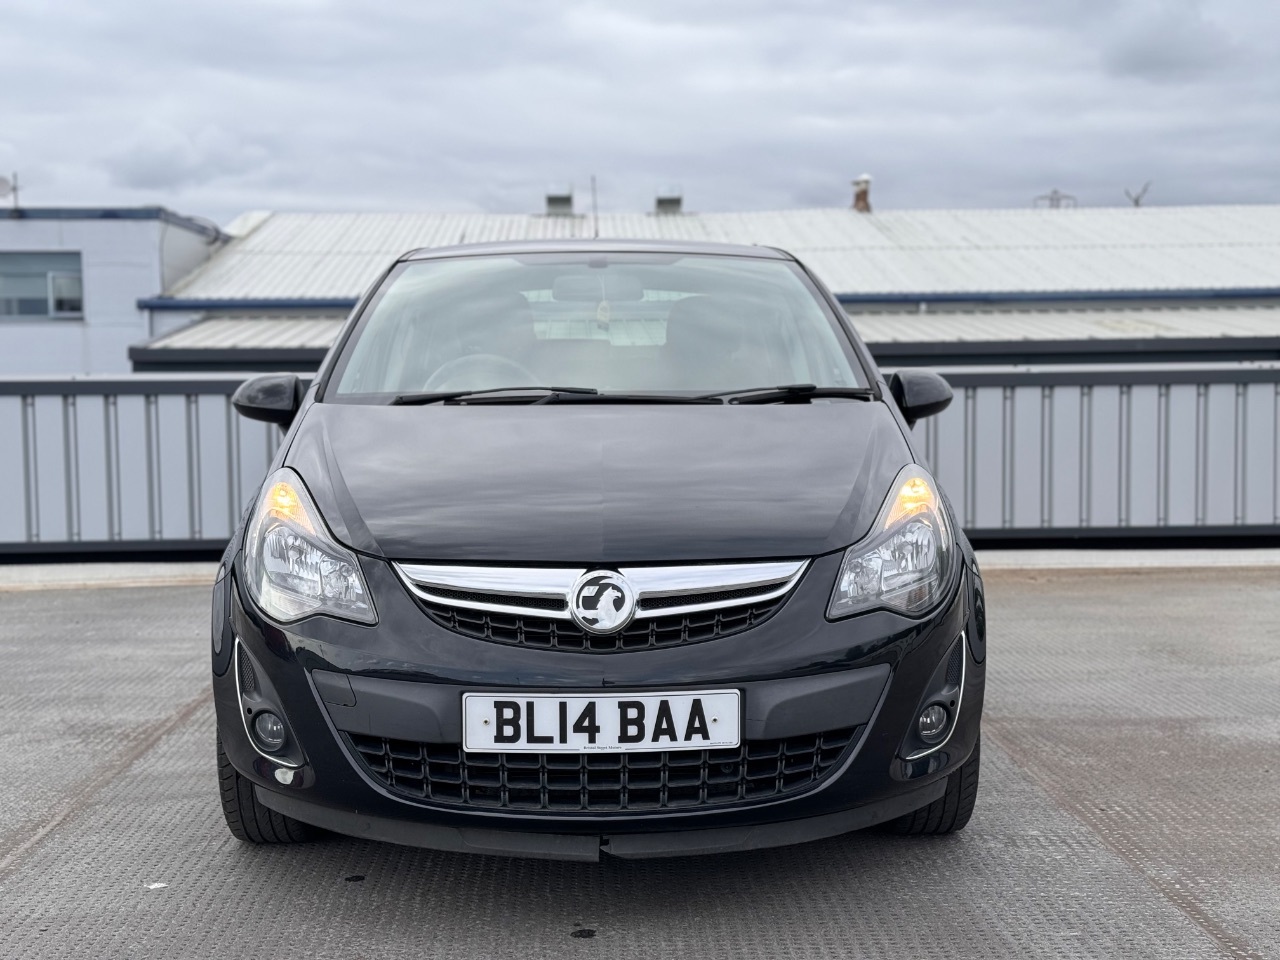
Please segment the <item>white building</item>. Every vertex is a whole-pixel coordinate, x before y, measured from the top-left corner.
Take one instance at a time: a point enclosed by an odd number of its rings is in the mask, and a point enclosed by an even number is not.
[[[0,210],[0,375],[122,373],[130,370],[128,347],[164,332],[152,326],[151,313],[138,307],[140,301],[172,286],[198,266],[228,238],[213,224],[177,215],[161,207],[104,209],[42,208]]]

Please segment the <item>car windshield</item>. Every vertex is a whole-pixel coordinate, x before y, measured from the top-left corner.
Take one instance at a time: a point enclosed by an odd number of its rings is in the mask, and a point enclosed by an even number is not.
[[[601,393],[692,395],[807,383],[824,388],[866,386],[850,342],[806,275],[791,261],[762,257],[653,253],[549,253],[525,255],[486,255],[407,262],[394,269],[342,349],[327,397],[348,402],[385,402],[404,395],[540,387],[588,388]]]

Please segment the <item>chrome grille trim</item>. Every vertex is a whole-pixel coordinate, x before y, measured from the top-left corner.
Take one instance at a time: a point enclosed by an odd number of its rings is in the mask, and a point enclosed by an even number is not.
[[[575,582],[591,568],[505,567],[396,563],[392,564],[408,589],[421,599],[440,606],[507,614],[569,620],[569,595]],[[808,568],[809,560],[744,563],[615,568],[632,584],[637,600],[635,619],[672,616],[740,606],[779,598],[790,592]],[[690,603],[646,608],[646,601],[675,597],[690,597]],[[702,600],[698,596],[731,592],[734,596]],[[543,601],[536,605],[520,604],[521,597]],[[548,608],[547,601],[558,601],[560,608]],[[459,597],[458,593],[489,596]]]
[[[585,569],[484,567],[480,566],[393,563],[396,571],[411,592],[422,599],[443,606],[519,615],[529,615],[569,620],[568,593]],[[518,599],[523,597],[560,601],[561,610],[548,609],[544,606],[503,602],[509,598]],[[434,593],[432,587],[444,590],[492,595],[494,600],[470,600]]]

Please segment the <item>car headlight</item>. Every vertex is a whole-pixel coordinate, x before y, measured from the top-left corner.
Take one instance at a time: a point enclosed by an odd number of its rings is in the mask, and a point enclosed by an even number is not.
[[[355,554],[335,541],[297,473],[285,467],[267,478],[248,531],[245,544],[248,590],[257,604],[271,617],[284,623],[316,614],[324,614],[371,624],[378,620]]]
[[[936,483],[922,467],[912,464],[900,471],[868,537],[846,551],[828,609],[828,618],[835,619],[875,608],[887,608],[911,615],[923,614],[941,600],[951,578],[955,546]]]

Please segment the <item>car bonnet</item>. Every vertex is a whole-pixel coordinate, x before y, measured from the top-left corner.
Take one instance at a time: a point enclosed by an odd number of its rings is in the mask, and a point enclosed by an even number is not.
[[[318,402],[307,410],[285,462],[300,473],[337,538],[358,551],[394,559],[520,563],[606,564],[813,556],[843,548],[865,535],[896,474],[912,457],[896,421],[881,402],[839,401],[751,406],[587,404],[396,407]]]

